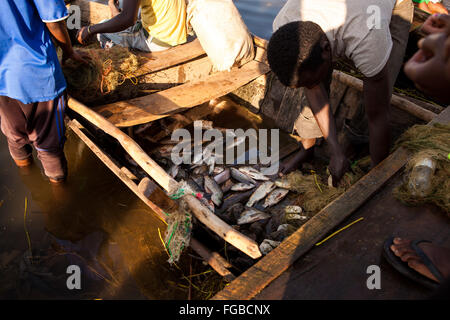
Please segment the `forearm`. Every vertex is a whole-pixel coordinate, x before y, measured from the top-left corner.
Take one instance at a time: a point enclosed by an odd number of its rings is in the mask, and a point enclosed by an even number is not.
[[[136,23],[138,15],[140,0],[128,0],[124,2],[124,6],[122,11],[117,10],[117,15],[113,14],[113,18],[103,23],[98,24],[90,26],[89,30],[90,34],[107,33],[113,33],[122,31],[132,26]]]
[[[310,104],[310,107],[313,112],[316,121],[324,137],[330,146],[334,153],[342,151],[338,142],[337,135],[337,131],[335,121],[332,110],[330,106],[328,94],[322,84],[311,89],[305,88],[305,93],[308,100]]]
[[[65,20],[62,21],[46,23],[46,25],[48,29],[58,44],[66,55],[71,56],[73,52],[73,50],[69,34],[68,33]]]

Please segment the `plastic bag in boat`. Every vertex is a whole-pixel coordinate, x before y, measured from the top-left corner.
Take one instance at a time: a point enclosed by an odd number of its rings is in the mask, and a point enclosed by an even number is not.
[[[240,66],[252,60],[255,54],[252,37],[247,28],[232,0],[190,0],[187,9],[187,19],[194,30],[203,48],[217,71],[230,70],[232,66],[236,65]]]

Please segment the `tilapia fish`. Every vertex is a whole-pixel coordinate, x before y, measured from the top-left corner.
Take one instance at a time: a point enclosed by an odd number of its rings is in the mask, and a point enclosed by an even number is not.
[[[256,185],[256,181],[254,180],[249,176],[243,173],[237,169],[235,168],[230,168],[231,172],[231,177],[238,181],[242,183],[252,184]]]
[[[271,180],[266,176],[262,174],[262,173],[255,169],[251,167],[241,167],[240,166],[239,171],[245,174],[255,180],[266,181]]]
[[[281,242],[268,239],[264,239],[264,240],[260,245],[259,247],[262,254],[265,255],[281,244]]]
[[[223,195],[223,193],[220,187],[214,179],[208,176],[204,176],[204,187],[206,191],[206,192],[211,194],[211,199],[215,205],[219,207],[222,203]]]
[[[280,180],[276,180],[275,183],[277,187],[287,189],[291,189],[292,186],[290,182],[286,179],[278,179]]]
[[[251,184],[243,183],[238,183],[234,185],[231,188],[232,191],[246,191],[255,188],[255,185]]]
[[[274,182],[268,181],[263,183],[262,183],[251,196],[249,200],[246,205],[246,206],[251,207],[257,202],[265,197],[272,191],[276,188]]]
[[[277,188],[270,193],[265,200],[264,204],[263,205],[264,208],[270,207],[280,202],[289,192],[289,190],[281,188]]]
[[[237,221],[238,226],[239,225],[251,223],[261,220],[266,219],[271,217],[270,214],[263,212],[253,208],[249,208],[242,213],[240,217]]]

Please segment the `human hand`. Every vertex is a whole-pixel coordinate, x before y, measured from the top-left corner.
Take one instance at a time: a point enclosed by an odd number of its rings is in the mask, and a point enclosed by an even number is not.
[[[422,26],[422,29],[425,33],[430,34],[441,32],[445,32],[449,33],[450,31],[450,15],[442,14],[433,14],[426,20]]]
[[[62,59],[62,63],[65,64],[65,62],[69,59],[86,64],[88,64],[91,59],[91,58],[87,53],[76,50],[72,50],[72,52],[67,54],[64,53]]]
[[[91,36],[90,32],[89,31],[89,27],[82,27],[78,32],[76,36],[78,42],[82,45],[86,45],[88,41]]]

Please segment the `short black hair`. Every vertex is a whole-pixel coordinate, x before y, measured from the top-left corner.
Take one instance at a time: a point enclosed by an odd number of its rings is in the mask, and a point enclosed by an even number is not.
[[[321,41],[325,34],[319,25],[310,21],[294,21],[286,24],[279,28],[271,37],[268,45],[267,54],[269,65],[280,81],[286,86],[295,86],[298,81],[298,74],[303,70],[313,70],[318,67],[323,63]]]

